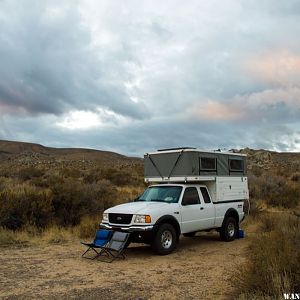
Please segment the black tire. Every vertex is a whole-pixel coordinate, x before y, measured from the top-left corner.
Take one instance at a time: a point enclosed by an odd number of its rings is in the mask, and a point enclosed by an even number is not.
[[[161,225],[160,225],[157,231],[152,244],[152,247],[155,252],[160,255],[165,255],[169,254],[175,249],[177,241],[176,231],[172,225],[166,223]]]
[[[220,230],[220,236],[221,240],[226,241],[232,241],[237,237],[238,231],[238,225],[236,219],[231,217],[229,217],[225,219],[222,226]]]
[[[183,236],[188,237],[194,237],[195,236],[197,232],[190,232],[188,233],[184,233]]]

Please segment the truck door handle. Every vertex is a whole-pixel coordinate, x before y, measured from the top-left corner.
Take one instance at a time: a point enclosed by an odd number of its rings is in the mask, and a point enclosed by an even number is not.
[[[200,210],[203,210],[204,208],[205,207],[200,207]]]

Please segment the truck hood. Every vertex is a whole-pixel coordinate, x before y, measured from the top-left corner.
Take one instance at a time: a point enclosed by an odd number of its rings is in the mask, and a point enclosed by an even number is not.
[[[152,211],[158,211],[169,205],[171,205],[170,203],[154,202],[148,202],[144,201],[146,202],[132,202],[119,205],[113,207],[106,210],[105,213],[114,213],[133,214],[151,214]]]

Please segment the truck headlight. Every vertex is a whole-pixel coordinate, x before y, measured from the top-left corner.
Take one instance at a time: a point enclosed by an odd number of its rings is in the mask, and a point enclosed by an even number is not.
[[[107,222],[108,220],[108,213],[103,213],[102,221],[103,221]]]
[[[149,215],[136,215],[135,217],[135,221],[133,222],[138,223],[151,223],[151,216]]]

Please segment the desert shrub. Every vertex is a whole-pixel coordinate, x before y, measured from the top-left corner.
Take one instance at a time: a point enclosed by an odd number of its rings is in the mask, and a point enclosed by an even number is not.
[[[291,176],[291,180],[296,182],[300,181],[300,173],[296,173]]]
[[[18,177],[22,180],[24,181],[29,180],[33,178],[40,177],[44,175],[44,171],[42,169],[35,167],[32,166],[30,167],[23,168],[18,171]]]
[[[87,172],[83,174],[83,181],[86,183],[95,183],[101,180],[106,179],[105,173],[106,175],[106,169],[103,167],[96,167],[91,169]]]
[[[94,237],[95,235],[96,230],[99,229],[99,224],[101,220],[101,215],[97,216],[86,216],[82,218],[80,223],[75,229],[75,231],[80,238],[88,238],[90,239]]]
[[[262,228],[263,232],[252,238],[249,251],[247,264],[238,273],[237,280],[240,294],[245,295],[240,298],[251,299],[256,295],[260,295],[264,298],[282,298],[283,292],[295,292],[300,290],[300,253],[298,250],[300,246],[300,218],[278,214],[265,217],[262,221]]]
[[[0,227],[0,247],[2,246],[21,245],[25,244],[27,241],[26,234],[24,233],[20,233],[9,230],[2,227]]]
[[[88,183],[93,183],[104,179],[108,180],[113,183],[113,184],[118,186],[133,185],[140,185],[143,183],[143,179],[138,172],[139,172],[139,170],[123,168],[115,169],[117,168],[105,168],[101,167],[103,168],[98,168],[91,170],[86,174],[84,176],[84,181]]]
[[[125,186],[123,187],[119,187],[117,188],[118,192],[118,197],[117,202],[118,204],[127,202],[132,201],[143,193],[144,189],[144,187],[137,187]]]
[[[278,206],[286,208],[293,208],[297,206],[299,202],[300,198],[299,190],[292,187],[287,187],[285,191],[283,193],[277,194],[274,193],[268,197],[267,198],[267,203],[270,205],[274,206]]]
[[[0,172],[0,176],[3,177],[12,177],[13,175],[14,170],[9,166],[5,165],[1,165]]]
[[[81,176],[81,172],[78,168],[70,167],[63,167],[63,168],[59,170],[59,174],[61,177],[72,178],[80,178]]]
[[[53,197],[52,192],[48,189],[39,189],[26,183],[21,184],[9,184],[0,190],[0,226],[15,230],[20,228],[26,224],[31,224],[40,227],[46,226],[50,221],[53,214],[53,208],[52,201]]]
[[[298,205],[300,199],[299,189],[289,185],[287,179],[283,177],[275,175],[270,174],[266,174],[266,175],[259,177],[253,175],[249,177],[249,188],[250,198],[261,199],[265,200],[267,204],[274,206],[279,206],[287,208],[292,208]]]
[[[249,169],[249,175],[251,174],[256,176],[259,177],[263,174],[263,169],[260,167],[256,165],[254,165],[250,171]]]
[[[117,198],[117,191],[115,187],[111,185],[108,181],[104,180],[91,184],[86,184],[80,181],[76,181],[68,179],[65,179],[65,181],[54,185],[52,189],[54,196],[53,202],[55,213],[55,217],[58,224],[63,226],[70,225],[77,225],[80,221],[81,217],[85,215],[99,213],[113,205],[114,200]]]
[[[259,217],[260,215],[263,211],[263,210],[257,199],[253,198],[250,198],[250,215],[255,218]]]
[[[110,170],[110,172],[107,172],[106,177],[109,180],[114,184],[120,186],[130,185],[135,183],[136,181],[136,180],[132,174],[131,172],[124,170]]]
[[[48,227],[43,231],[42,236],[42,240],[48,243],[53,244],[60,244],[65,243],[71,239],[71,234],[70,230],[54,225],[53,225],[49,227]]]

